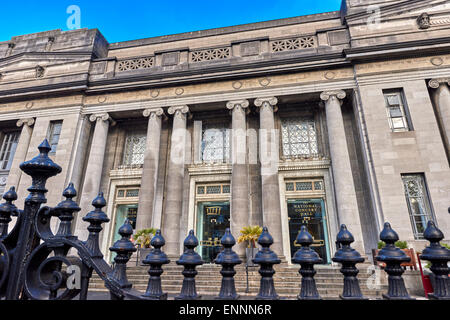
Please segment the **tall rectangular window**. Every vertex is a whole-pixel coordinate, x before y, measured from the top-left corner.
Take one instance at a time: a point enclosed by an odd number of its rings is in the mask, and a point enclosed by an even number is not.
[[[429,195],[427,191],[424,174],[402,174],[402,178],[404,186],[404,189],[414,235],[416,239],[423,239],[423,233],[426,228],[428,221],[432,219],[431,205]]]
[[[311,157],[318,154],[318,147],[316,127],[314,119],[310,118],[297,118],[295,119],[283,119],[281,123],[281,135],[283,156],[287,158],[300,157]]]
[[[145,152],[146,146],[146,132],[142,131],[143,132],[129,132],[126,137],[123,161],[123,164],[127,166],[138,166],[143,165],[144,161]]]
[[[62,125],[63,121],[51,121],[50,123],[48,135],[48,139],[51,149],[50,154],[55,154],[56,152],[60,137],[61,133]]]
[[[397,132],[408,131],[412,130],[412,127],[407,106],[406,101],[404,97],[403,90],[399,89],[397,90],[389,90],[383,91],[384,96],[386,105],[386,109],[388,117],[390,127],[393,132]]]
[[[20,134],[20,132],[17,131],[13,132],[5,133],[1,146],[0,151],[0,170],[9,170],[11,166],[17,146]]]
[[[226,124],[208,124],[202,126],[201,156],[203,162],[222,162],[224,163],[229,162],[230,156],[230,130]]]

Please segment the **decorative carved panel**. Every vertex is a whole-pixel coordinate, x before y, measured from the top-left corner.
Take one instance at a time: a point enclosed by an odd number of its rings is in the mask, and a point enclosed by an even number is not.
[[[190,61],[193,62],[197,62],[210,61],[228,59],[231,57],[231,48],[229,47],[224,47],[222,48],[208,49],[193,51],[191,51],[190,56]]]
[[[119,72],[132,70],[145,69],[152,68],[154,65],[154,58],[155,57],[151,56],[150,57],[146,57],[133,59],[130,59],[118,61],[117,66],[117,70],[115,71],[119,71]]]
[[[280,52],[294,50],[305,49],[310,48],[314,48],[318,45],[316,45],[316,40],[314,36],[307,36],[303,37],[293,38],[288,39],[276,40],[270,42],[271,51],[274,52]]]

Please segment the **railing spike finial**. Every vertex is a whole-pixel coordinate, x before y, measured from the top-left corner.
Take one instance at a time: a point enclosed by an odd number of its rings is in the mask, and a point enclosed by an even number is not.
[[[430,245],[425,248],[420,256],[421,259],[430,261],[431,265],[430,270],[434,273],[435,279],[434,292],[427,295],[432,299],[441,300],[450,300],[450,291],[449,270],[448,263],[450,260],[450,250],[440,245],[440,241],[444,239],[444,235],[440,229],[438,229],[433,221],[429,221],[426,229],[424,232],[424,238],[430,242]]]
[[[81,210],[81,209],[78,205],[73,199],[77,194],[75,187],[74,189],[74,185],[71,181],[63,192],[63,195],[66,199],[59,203],[53,210],[54,214],[59,218],[61,222],[58,229],[56,236],[69,237],[74,237],[72,234],[71,227],[73,218],[73,214]]]
[[[11,187],[7,192],[3,194],[3,198],[5,201],[5,203],[0,204],[0,240],[4,239],[8,233],[8,224],[12,221],[11,216],[16,216],[19,211],[13,203],[17,198],[17,194],[15,191],[15,187]]]
[[[269,248],[274,242],[273,238],[270,234],[267,227],[263,227],[263,230],[261,234],[258,239],[258,243],[262,248],[257,252],[253,261],[256,264],[260,265],[259,272],[261,276],[259,293],[256,298],[258,300],[275,300],[280,298],[276,292],[273,280],[273,276],[275,273],[273,265],[282,263],[281,262],[276,253]]]
[[[221,243],[224,248],[222,252],[220,252],[214,262],[222,265],[222,269],[220,272],[222,276],[222,281],[219,296],[215,299],[235,300],[239,298],[239,296],[236,292],[235,283],[233,278],[236,273],[234,266],[238,264],[242,263],[237,254],[232,249],[236,242],[235,239],[231,233],[229,228],[227,228],[222,238],[221,239]]]
[[[302,224],[300,231],[297,236],[296,241],[301,247],[294,255],[291,262],[301,265],[299,272],[302,276],[301,289],[300,293],[297,298],[300,300],[320,300],[321,298],[317,290],[316,284],[314,278],[315,273],[314,266],[316,264],[322,263],[322,260],[316,252],[309,247],[313,244],[313,239],[311,235],[307,230],[306,226]]]
[[[179,295],[174,298],[177,300],[196,300],[201,298],[197,293],[195,283],[195,276],[199,273],[195,270],[198,265],[202,265],[204,262],[198,253],[193,250],[198,246],[198,240],[195,236],[193,230],[190,230],[188,236],[184,241],[184,245],[186,249],[180,257],[180,259],[176,261],[176,264],[185,266],[182,273],[184,277],[182,286],[181,291]]]
[[[340,244],[339,248],[332,259],[335,262],[341,263],[341,267],[340,271],[344,276],[344,285],[343,292],[340,296],[341,299],[346,300],[367,300],[362,294],[357,277],[359,271],[356,267],[356,264],[364,262],[364,258],[354,249],[350,246],[354,241],[354,237],[347,229],[346,225],[342,223],[340,231],[337,236],[337,243]]]
[[[142,262],[142,263],[150,266],[148,272],[150,276],[146,292],[143,296],[149,299],[154,300],[167,300],[167,293],[162,293],[161,281],[161,277],[160,277],[163,272],[162,265],[170,263],[170,261],[165,253],[161,249],[165,244],[165,240],[162,236],[160,230],[158,229],[155,234],[150,243],[153,248],[150,252]]]
[[[89,236],[85,243],[87,248],[91,251],[92,256],[100,258],[103,257],[99,247],[99,234],[102,230],[101,224],[109,222],[110,220],[107,216],[101,209],[106,206],[106,201],[103,196],[103,192],[100,192],[96,198],[92,201],[92,205],[96,210],[90,211],[84,218],[83,216],[83,221],[89,222],[90,224],[87,228],[89,232]]]
[[[118,232],[122,239],[117,240],[109,250],[116,253],[116,255],[114,258],[115,264],[114,269],[111,276],[113,280],[121,289],[130,288],[132,287],[132,284],[128,281],[126,273],[126,265],[130,258],[131,253],[135,252],[137,250],[134,245],[130,240],[130,238],[133,233],[133,229],[128,219],[126,219],[123,225],[120,227]],[[115,295],[111,292],[112,296]]]
[[[405,254],[405,252],[395,246],[395,242],[399,240],[399,236],[391,227],[390,223],[386,222],[383,229],[380,234],[380,240],[386,243],[386,245],[379,252],[376,260],[386,263],[385,271],[388,275],[388,290],[387,294],[383,294],[383,298],[390,300],[408,300],[412,299],[408,294],[402,275],[405,272],[401,266],[401,263],[410,261],[410,257]]]

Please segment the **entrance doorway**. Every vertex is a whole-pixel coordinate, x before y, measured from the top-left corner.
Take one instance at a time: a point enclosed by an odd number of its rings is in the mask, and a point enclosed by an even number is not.
[[[199,202],[197,209],[197,235],[199,239],[199,243],[198,252],[206,263],[212,263],[221,249],[220,240],[224,234],[226,229],[230,227],[230,205],[229,201],[215,202]]]
[[[119,231],[120,227],[124,224],[127,219],[133,228],[133,234],[135,233],[138,204],[123,204],[117,205],[116,210],[116,214],[113,232],[113,243],[120,239]],[[112,251],[111,256],[111,262],[113,262],[116,255],[116,253]]]
[[[316,251],[323,260],[324,265],[331,263],[330,256],[330,252],[328,238],[328,233],[326,219],[325,208],[323,199],[289,199],[287,202],[289,225],[289,229],[291,257],[293,257],[295,253],[300,247],[300,245],[296,243],[296,238],[302,225],[306,226],[309,233],[313,236],[314,242],[311,246],[312,249]]]

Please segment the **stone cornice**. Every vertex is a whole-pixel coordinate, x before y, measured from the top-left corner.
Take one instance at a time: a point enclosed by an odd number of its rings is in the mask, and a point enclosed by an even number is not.
[[[330,167],[331,163],[329,159],[322,159],[320,160],[285,160],[280,162],[279,165],[279,171],[295,171],[309,169],[313,170],[314,169],[327,169]]]
[[[222,164],[200,164],[190,165],[187,167],[189,175],[207,175],[216,174],[214,175],[221,174],[231,174],[232,170],[232,168],[231,164],[224,164],[220,163]]]
[[[19,127],[23,127],[21,126],[26,125],[30,127],[35,124],[35,119],[33,118],[26,118],[22,119],[19,119],[16,124],[18,128]]]

